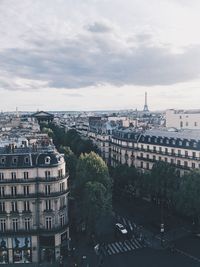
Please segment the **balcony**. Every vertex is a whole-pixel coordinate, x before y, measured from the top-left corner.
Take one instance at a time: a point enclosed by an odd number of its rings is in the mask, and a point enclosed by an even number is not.
[[[0,185],[3,184],[25,184],[40,183],[40,182],[44,183],[49,182],[47,183],[52,182],[60,181],[62,180],[69,177],[69,173],[66,173],[66,175],[61,177],[44,177],[30,178],[26,179],[22,178],[17,178],[13,180],[11,179],[6,179],[0,180]]]
[[[65,190],[61,192],[60,191],[56,192],[52,192],[48,194],[45,194],[45,192],[33,193],[27,195],[21,194],[17,194],[12,196],[11,194],[5,194],[4,196],[0,196],[0,199],[8,199],[12,200],[19,199],[34,199],[45,198],[58,197],[63,195],[69,193],[69,189]]]

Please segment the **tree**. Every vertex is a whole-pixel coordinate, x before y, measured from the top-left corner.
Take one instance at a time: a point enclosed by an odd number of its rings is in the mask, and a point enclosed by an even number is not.
[[[153,196],[158,200],[162,199],[166,202],[171,203],[174,201],[175,191],[176,193],[179,183],[179,177],[178,177],[176,169],[170,164],[165,162],[159,162],[155,163],[152,169],[151,174],[149,177],[149,181],[145,180],[149,183],[149,193]]]
[[[111,216],[112,204],[112,182],[109,176],[108,168],[102,158],[93,152],[88,153],[90,154],[81,155],[78,161],[76,169],[76,178],[74,184],[74,188],[73,195],[75,198],[77,208],[76,210],[78,211],[76,215],[78,218],[86,223],[86,228],[88,232],[95,231],[97,234],[97,226],[99,221],[103,218]]]
[[[113,197],[117,200],[121,198],[129,198],[130,201],[131,196],[134,197],[136,193],[138,183],[139,175],[139,174],[135,167],[128,167],[130,166],[123,164],[125,165],[120,165],[115,168],[111,173],[112,173],[113,183]]]
[[[82,207],[83,217],[86,222],[88,232],[93,233],[91,232],[95,232],[97,233],[102,231],[98,228],[101,226],[97,223],[100,221],[111,215],[112,208],[111,201],[111,196],[109,192],[102,183],[100,183],[95,181],[93,182],[88,182],[85,184],[84,193],[84,200],[82,203]]]
[[[199,223],[200,215],[200,171],[194,170],[187,174],[182,177],[179,189],[177,192],[176,197],[176,207],[178,211],[187,216],[192,217],[194,222]]]
[[[81,190],[82,192],[82,187],[89,181],[96,181],[102,183],[105,187],[106,189],[111,190],[112,182],[109,176],[108,168],[106,164],[100,156],[93,152],[88,153],[90,154],[82,154],[79,159],[77,164],[76,173],[75,187],[79,194]]]

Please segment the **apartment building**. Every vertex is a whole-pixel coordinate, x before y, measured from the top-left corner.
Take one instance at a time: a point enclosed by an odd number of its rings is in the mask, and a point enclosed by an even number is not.
[[[179,171],[181,175],[189,170],[194,169],[200,169],[200,131],[196,130],[188,130],[182,131],[172,132],[165,130],[151,130],[143,131],[127,129],[123,131],[123,129],[114,131],[111,140],[111,165],[115,166],[119,164],[126,164],[135,166],[143,171],[152,169],[153,164],[157,161],[164,161],[169,163],[175,166]]]
[[[16,147],[12,145],[0,148],[0,263],[35,263],[47,261],[52,262],[57,259],[66,248],[69,236],[68,223],[68,174],[65,169],[65,162],[63,156],[57,152],[54,146],[45,144],[47,145],[36,145],[25,147]]]

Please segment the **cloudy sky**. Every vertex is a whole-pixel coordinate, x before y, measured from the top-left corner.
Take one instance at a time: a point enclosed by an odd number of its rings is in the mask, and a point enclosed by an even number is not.
[[[150,109],[181,108],[200,108],[200,37],[199,32],[200,18],[199,14],[200,6],[200,0],[43,0],[0,0],[0,110],[13,110],[17,107],[21,110],[88,110],[142,108],[144,103],[144,92],[147,91]]]

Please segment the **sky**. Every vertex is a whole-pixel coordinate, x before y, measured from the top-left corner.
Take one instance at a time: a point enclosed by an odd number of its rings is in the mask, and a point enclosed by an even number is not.
[[[29,111],[42,110],[99,110],[142,109],[144,104],[144,93],[148,92],[148,103],[150,110],[161,110],[169,108],[186,109],[200,108],[200,39],[199,31],[200,19],[199,13],[200,7],[200,0],[74,0],[0,0],[0,110],[7,111],[16,109]]]

